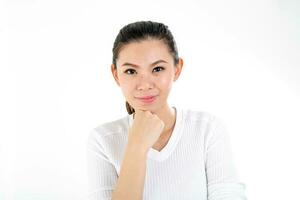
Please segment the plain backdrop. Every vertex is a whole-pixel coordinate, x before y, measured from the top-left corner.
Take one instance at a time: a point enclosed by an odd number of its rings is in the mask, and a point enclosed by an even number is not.
[[[0,200],[86,200],[87,188],[86,165],[86,140],[91,129],[103,123],[123,117],[127,114],[125,107],[125,100],[120,89],[114,81],[110,71],[113,42],[119,30],[126,24],[141,20],[149,20],[162,22],[169,26],[177,42],[180,56],[184,59],[184,67],[180,79],[174,83],[169,99],[169,103],[183,108],[209,112],[220,117],[226,124],[230,132],[235,161],[241,179],[246,185],[246,192],[249,199],[264,200],[300,199],[299,189],[300,167],[299,157],[300,107],[300,5],[298,0],[223,0],[145,1],[50,0],[0,0],[0,97],[1,101],[0,146]]]

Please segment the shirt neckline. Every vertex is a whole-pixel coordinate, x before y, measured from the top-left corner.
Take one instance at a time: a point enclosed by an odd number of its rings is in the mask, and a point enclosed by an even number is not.
[[[172,106],[172,108],[176,109],[176,119],[174,127],[172,133],[171,137],[170,137],[168,142],[164,148],[160,151],[156,150],[151,147],[148,152],[147,157],[150,159],[155,160],[160,162],[163,161],[169,157],[174,150],[182,134],[182,130],[181,132],[182,126],[183,114],[183,110],[177,107]],[[129,115],[128,116],[128,125],[131,126],[133,122],[133,114]]]

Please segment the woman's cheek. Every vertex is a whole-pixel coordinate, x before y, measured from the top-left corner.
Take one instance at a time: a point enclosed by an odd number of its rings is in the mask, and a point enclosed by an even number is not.
[[[131,90],[130,86],[126,85],[123,85],[122,89],[124,96],[128,97],[133,94],[132,89]]]
[[[160,82],[161,82],[161,86],[165,89],[170,89],[172,86],[172,78],[171,80],[170,76],[162,78]]]

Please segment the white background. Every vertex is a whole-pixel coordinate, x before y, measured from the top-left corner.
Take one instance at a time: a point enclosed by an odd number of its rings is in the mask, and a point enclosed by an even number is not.
[[[113,42],[120,28],[129,23],[140,20],[150,20],[162,22],[168,25],[176,39],[180,55],[185,61],[181,77],[173,86],[169,101],[173,105],[177,105],[183,108],[208,111],[222,118],[230,131],[235,159],[241,180],[246,184],[246,191],[249,199],[264,200],[300,199],[299,189],[300,167],[299,157],[300,109],[300,0],[286,0],[274,1],[266,0],[158,1],[139,1],[53,0],[49,1],[27,0],[0,0],[0,86],[1,90],[0,161],[0,200],[78,200],[85,199],[87,190],[85,150],[86,140],[90,130],[100,124],[126,115],[125,100],[119,88],[113,80],[110,70]]]

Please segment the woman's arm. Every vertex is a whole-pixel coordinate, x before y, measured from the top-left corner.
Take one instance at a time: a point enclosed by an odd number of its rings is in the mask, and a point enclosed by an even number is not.
[[[104,139],[101,134],[93,130],[92,130],[89,136],[87,143],[87,163],[88,185],[88,200],[111,200],[113,191],[117,181],[118,176],[117,171],[114,165],[113,165],[108,157],[103,144]]]
[[[226,127],[220,119],[214,118],[210,124],[210,128],[209,132],[207,136],[206,145],[206,155],[205,153],[206,161],[207,189],[208,193],[208,200],[246,200],[245,191],[245,185],[239,181],[237,170],[236,170],[230,143],[230,137]]]
[[[157,115],[153,114],[149,111],[143,111],[137,109],[135,112],[135,117],[132,125],[128,131],[128,141],[123,160],[121,165],[120,174],[117,183],[116,187],[113,193],[113,200],[142,200],[143,196],[144,183],[146,168],[147,152],[153,145],[157,141],[165,126],[163,121],[159,119]]]
[[[139,145],[128,144],[126,148],[124,158],[121,166],[120,173],[115,190],[114,189],[112,200],[142,200],[143,196],[144,182],[145,179],[146,167],[147,151],[137,146]]]
[[[143,196],[144,183],[146,171],[146,167],[147,153],[148,151],[158,139],[164,127],[164,123],[155,115],[147,111],[136,110],[134,121],[128,132],[127,146],[123,157],[119,176],[105,148],[105,136],[94,131],[89,136],[87,148],[88,163],[89,199],[94,200],[141,200]]]

